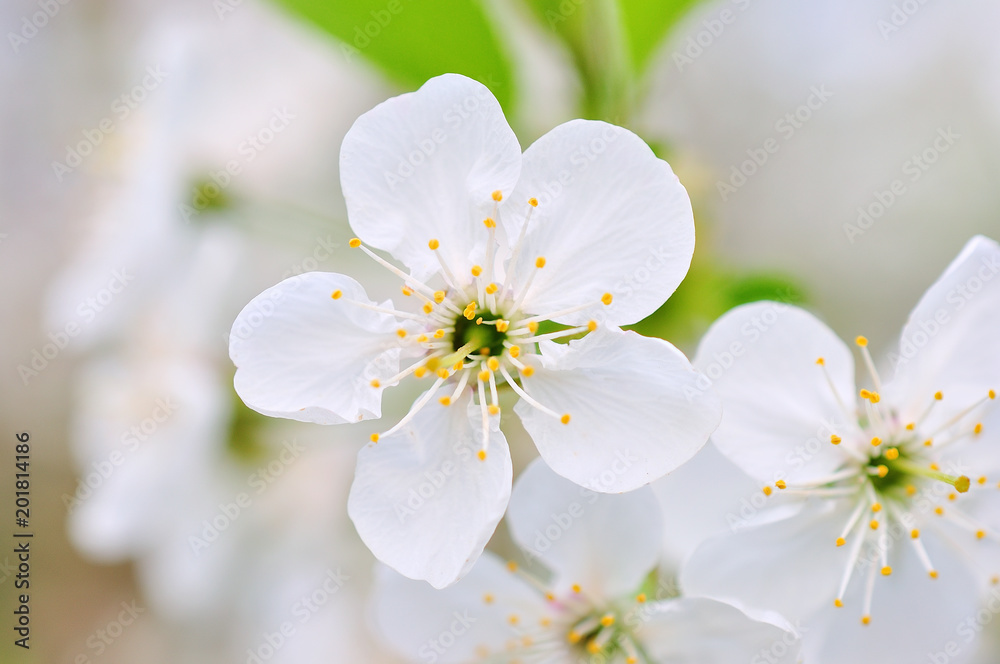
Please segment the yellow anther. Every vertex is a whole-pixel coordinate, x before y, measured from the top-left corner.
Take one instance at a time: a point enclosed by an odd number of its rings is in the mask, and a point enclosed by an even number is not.
[[[494,416],[499,415],[501,411],[499,406],[495,404],[490,404],[488,407],[488,411],[489,415]]]
[[[474,265],[471,269],[471,274],[475,277],[479,277],[482,272],[482,267],[477,265]]]
[[[418,343],[424,343],[428,341],[429,340],[427,336],[422,334],[423,335],[418,336],[417,339]]]
[[[996,392],[992,389],[991,388],[988,392],[988,396],[991,400],[996,398]]]
[[[878,465],[877,468],[877,473],[880,479],[886,477],[889,471],[888,467],[884,465]]]
[[[428,369],[422,366],[417,368],[414,372],[415,378],[421,378],[427,374]]]
[[[521,640],[522,645],[529,647],[534,643],[533,639],[529,636],[523,636]]]
[[[604,305],[609,305],[613,302],[613,297],[611,293],[606,293],[602,295],[601,300]]]
[[[880,445],[882,441],[881,438],[880,438],[876,436],[871,439],[871,446],[876,447]]]
[[[866,626],[870,624],[872,618],[868,615],[864,615],[861,619],[862,624]]]
[[[981,529],[976,531],[976,538],[980,540],[984,539],[986,536],[986,532]]]
[[[478,380],[484,382],[488,382],[490,374],[489,371],[483,370],[478,373]]]
[[[428,245],[429,249],[433,250],[437,250],[439,248],[440,244],[438,240],[436,239],[433,239],[429,240]]]
[[[498,332],[506,332],[509,328],[510,322],[506,320],[496,320],[496,328]]]
[[[587,649],[589,653],[593,654],[597,654],[601,651],[601,647],[596,640],[591,640],[587,645]]]
[[[905,490],[908,496],[912,496],[916,494],[917,490],[915,486],[911,484],[910,484],[905,487]]]
[[[592,320],[587,323],[587,325],[588,331],[592,332],[596,330],[598,328],[598,324],[596,321]]]
[[[508,351],[511,357],[515,358],[519,357],[520,353],[520,347],[518,346],[513,346],[508,349]]]
[[[513,561],[508,561],[506,565],[508,570],[511,572],[516,572],[518,568],[517,562]]]
[[[840,598],[836,598],[834,601],[834,606],[837,608],[842,608],[843,606],[843,602]]]
[[[451,403],[451,398],[448,396],[444,396],[438,399],[441,405],[445,406],[449,406]]]
[[[601,619],[601,626],[608,627],[614,624],[616,618],[611,614],[605,614]]]
[[[948,500],[951,501],[955,501],[957,498],[957,494],[953,492],[948,495]]]
[[[491,283],[485,288],[485,292],[488,294],[494,294],[499,288],[496,283]]]
[[[836,435],[831,435],[830,440],[830,442],[834,445],[839,445],[842,441],[841,437],[840,437]]]
[[[560,422],[565,425],[569,423],[571,418],[569,414],[563,414],[560,419]]]
[[[816,364],[821,366],[825,365],[825,360],[823,357],[819,357],[816,361]]]
[[[877,530],[879,526],[879,524],[878,520],[874,519],[872,519],[869,524],[870,528],[873,530]]]
[[[449,370],[445,367],[440,367],[436,372],[439,378],[443,379],[448,378],[450,374]]]
[[[401,287],[401,291],[403,295],[408,297],[413,295],[413,289],[405,285]]]
[[[494,219],[488,217],[483,220],[484,226],[491,229],[496,227],[496,224]]]
[[[499,202],[503,199],[502,193],[500,190],[496,190],[492,192],[492,199],[497,202]]]
[[[497,371],[499,368],[499,361],[496,357],[491,357],[487,362],[488,369],[492,371]]]
[[[836,547],[840,547],[845,545],[846,541],[843,537],[838,537],[836,541]]]
[[[554,593],[550,592],[546,592],[545,595],[546,600],[552,602],[550,601],[555,601],[555,597]]]
[[[926,447],[930,447],[933,445],[933,441],[932,439],[928,439],[924,441],[923,444]]]
[[[881,572],[883,576],[887,576],[891,575],[893,569],[889,566],[884,566],[881,570]]]
[[[870,399],[873,404],[881,402],[880,401],[880,396],[877,392],[873,392],[871,393],[871,397]]]
[[[545,267],[546,263],[546,259],[544,257],[540,256],[536,258],[535,264],[536,268],[540,269]]]
[[[476,321],[477,326],[478,325],[482,325],[484,318],[482,317],[478,317]],[[482,352],[482,351],[483,350],[479,351]]]
[[[779,480],[775,482],[775,487],[779,489],[783,490],[787,488],[787,483],[783,480]]]
[[[531,366],[525,366],[521,371],[521,375],[525,377],[529,377],[533,375],[535,369]]]
[[[343,294],[343,293],[340,289],[333,291],[331,295],[332,299],[337,300],[341,298]]]
[[[983,427],[982,423],[978,423],[974,426],[973,433],[977,435],[981,434]]]
[[[859,393],[860,397],[867,400],[871,398],[872,393],[869,390],[865,389],[861,389]]]
[[[911,539],[918,539],[920,535],[920,533],[919,529],[912,529],[910,535],[911,535]]]
[[[540,626],[545,627],[547,627],[551,626],[552,620],[548,617],[544,617],[539,620],[539,622]]]
[[[452,366],[452,370],[456,372],[461,370],[464,366],[462,361],[461,360],[457,362]]]
[[[906,430],[913,431],[915,428],[915,423],[911,422],[905,425]]]
[[[404,338],[408,335],[407,334],[406,330],[401,328],[397,330],[397,334],[400,338]]]
[[[896,460],[899,456],[899,452],[898,448],[890,448],[886,450],[885,455],[886,459],[891,460]]]
[[[638,660],[634,657],[632,656],[628,656],[625,661],[626,664],[638,664]]]
[[[931,462],[933,463],[929,464],[929,468],[934,471],[939,471],[940,469],[939,465],[938,464]]]
[[[930,578],[933,579],[937,579],[939,575],[937,571],[935,570],[930,570],[928,573]]]
[[[573,592],[579,594],[581,591],[581,586],[578,584],[572,584],[571,588]]]
[[[639,603],[644,603],[647,601],[647,597],[645,593],[639,593],[636,597],[636,601]]]
[[[494,595],[488,593],[483,596],[483,599],[484,603],[489,604],[493,603],[494,599]]]
[[[537,198],[533,197],[532,197],[528,199],[528,203],[533,207],[537,207],[538,203],[538,202]]]
[[[576,644],[582,639],[582,635],[578,632],[574,630],[572,630],[568,633],[567,638],[568,642],[572,644]]]
[[[971,485],[971,481],[968,477],[963,475],[957,478],[954,484],[955,489],[960,493],[966,493],[969,489]]]
[[[432,336],[436,339],[440,339],[441,338],[445,335],[445,331],[443,329],[439,329],[434,332]]]
[[[530,331],[532,334],[536,333],[539,327],[539,323],[534,321],[533,321],[528,324],[529,333]]]
[[[422,307],[423,312],[426,314],[430,314],[433,310],[433,306],[429,303],[425,303]]]
[[[371,442],[376,443],[378,442],[380,437],[378,433],[374,433],[370,435],[370,438]]]
[[[987,481],[987,477],[985,476],[980,476],[982,477],[978,478],[977,483],[981,485],[985,485]]]
[[[941,391],[937,391],[934,395],[934,399],[937,400],[942,400],[943,398],[943,394]]]
[[[766,496],[770,496],[773,492],[771,487],[769,486],[764,486],[762,490],[762,491]]]
[[[487,457],[487,455],[486,451],[481,449],[477,452],[477,456],[480,461],[485,461]]]
[[[866,347],[868,344],[868,339],[863,336],[856,336],[855,343],[860,347]]]
[[[508,618],[508,622],[512,625],[516,625],[519,621],[519,617],[515,614],[511,614]]]
[[[446,294],[444,291],[438,290],[433,293],[433,298],[435,302],[439,304],[443,302],[445,298]]]
[[[349,241],[349,247],[353,248],[357,248],[361,246],[361,241],[360,239],[355,237],[350,240]]]
[[[939,516],[943,516],[944,514],[944,508],[940,506],[939,506],[935,508],[935,514]]]
[[[882,506],[880,503],[876,502],[872,504],[871,509],[872,513],[877,513],[881,511],[882,510]]]
[[[379,388],[380,386],[380,381],[377,379],[373,379],[370,383],[371,387],[375,388]]]
[[[1000,584],[1000,576],[996,575],[994,575],[991,579],[991,583],[992,585],[996,585]]]

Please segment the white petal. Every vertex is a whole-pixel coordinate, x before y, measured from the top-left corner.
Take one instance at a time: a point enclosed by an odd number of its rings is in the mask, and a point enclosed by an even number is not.
[[[242,310],[234,322],[230,338],[230,357],[237,367],[234,383],[237,392],[248,406],[266,415],[325,424],[335,424],[381,417],[381,389],[370,386],[373,379],[384,381],[398,373],[400,350],[394,333],[400,326],[394,317],[352,305],[347,299],[372,304],[359,283],[344,275],[314,272],[292,277],[261,293]],[[344,292],[341,300],[333,300],[331,296],[336,289]]]
[[[551,587],[557,596],[569,595],[572,584],[579,584],[590,599],[612,600],[637,591],[642,581],[658,562],[663,529],[663,520],[656,498],[647,486],[622,495],[598,494],[583,488],[557,475],[537,458],[519,477],[512,494],[507,522],[514,539],[529,559],[538,559],[556,575]]]
[[[345,136],[340,157],[341,182],[351,226],[362,240],[397,257],[421,279],[440,269],[427,244],[430,239],[439,239],[442,254],[453,268],[467,274],[475,245],[485,246],[487,232],[482,221],[493,212],[492,192],[499,190],[505,194],[512,190],[520,171],[521,149],[495,98],[484,85],[463,76],[448,74],[430,79],[417,91],[390,99],[360,117]]]
[[[793,621],[806,617],[820,607],[833,602],[844,570],[847,564],[848,546],[837,547],[835,543],[850,515],[851,504],[835,505],[828,501],[810,501],[798,514],[776,522],[710,538],[695,550],[681,571],[681,582],[685,595],[710,597],[724,601],[733,601],[748,608],[777,611]]]
[[[722,401],[724,411],[722,422],[712,438],[719,449],[745,471],[767,485],[780,478],[802,481],[828,474],[843,462],[846,452],[830,443],[832,433],[843,437],[845,446],[861,444],[856,422],[847,418],[816,359],[821,357],[843,404],[852,409],[855,402],[853,357],[844,343],[824,324],[804,310],[773,302],[758,302],[734,308],[713,324],[703,338],[693,365],[706,375]]]
[[[979,605],[975,585],[962,561],[956,557],[954,549],[942,545],[925,529],[920,536],[940,576],[931,580],[908,542],[900,540],[892,546],[890,561],[893,571],[890,577],[876,576],[872,603],[871,622],[866,626],[861,624],[866,568],[862,567],[844,599],[844,607],[837,609],[830,604],[803,626],[806,661],[818,664],[837,664],[844,662],[863,664],[880,664],[884,662],[946,662],[956,664],[967,660],[974,653],[974,646],[968,644],[975,632],[968,621],[975,621]],[[952,652],[940,657],[949,648]]]
[[[478,407],[468,394],[450,406],[441,406],[435,397],[400,431],[369,444],[359,452],[357,468],[348,503],[348,512],[360,536],[377,558],[409,578],[425,580],[438,589],[447,586],[464,575],[479,557],[505,511],[511,492],[512,467],[509,450],[503,434],[497,429],[491,431],[486,460],[480,461],[477,455],[483,446]],[[446,386],[438,389],[442,395],[451,392]]]
[[[931,286],[911,313],[901,335],[899,347],[889,358],[896,371],[891,383],[883,391],[901,407],[902,415],[912,421],[928,406],[937,390],[944,392],[945,400],[932,416],[927,428],[933,428],[939,418],[949,417],[981,398],[991,389],[1000,391],[1000,337],[996,334],[1000,324],[1000,249],[994,241],[978,236],[973,238],[937,281]]]
[[[377,572],[373,604],[374,622],[379,633],[393,649],[409,661],[435,661],[447,664],[478,661],[482,647],[493,653],[503,651],[510,640],[518,637],[526,630],[534,630],[540,618],[548,613],[542,595],[515,574],[511,573],[494,554],[486,551],[464,579],[442,590],[436,590],[424,583],[409,580],[382,566]],[[509,618],[516,614],[518,625],[511,625]]]
[[[710,442],[701,449],[692,459],[670,474],[651,484],[662,510],[665,523],[663,530],[664,564],[668,570],[675,571],[697,546],[710,536],[734,527],[744,527],[756,515],[757,509],[752,502],[766,502],[758,482],[749,477],[727,458]]]
[[[586,488],[605,493],[629,491],[661,477],[690,459],[705,443],[721,417],[720,406],[714,394],[696,388],[698,376],[682,353],[665,341],[615,329],[601,328],[567,345],[543,342],[541,356],[522,356],[536,371],[522,382],[526,393],[557,413],[571,415],[568,425],[522,400],[514,408],[547,464],[557,473]]]
[[[702,598],[681,598],[660,602],[653,602],[639,609],[635,618],[642,621],[637,633],[647,653],[657,662],[696,662],[700,664],[730,664],[734,662],[768,662],[772,664],[793,664],[798,661],[799,639],[790,629],[752,619],[735,607],[718,601]]]
[[[688,271],[694,248],[694,222],[689,196],[666,162],[659,160],[642,140],[626,129],[595,121],[576,120],[560,125],[536,141],[525,152],[521,179],[503,210],[503,223],[512,244],[518,236],[528,211],[528,198],[537,197],[539,204],[532,214],[515,272],[515,293],[519,293],[539,256],[545,256],[547,263],[534,279],[523,308],[540,315],[593,301],[595,308],[555,318],[559,323],[578,324],[601,317],[613,326],[634,323],[654,312],[675,290]],[[615,301],[607,308],[599,304],[602,294],[610,292]]]

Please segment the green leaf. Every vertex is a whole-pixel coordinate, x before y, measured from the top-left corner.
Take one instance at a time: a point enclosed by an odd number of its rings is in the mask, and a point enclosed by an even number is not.
[[[404,87],[415,88],[430,78],[445,73],[459,73],[478,80],[489,88],[508,111],[514,101],[513,72],[495,33],[494,26],[478,1],[468,0],[276,0],[278,4],[307,19],[340,40],[340,50],[349,61],[364,57],[383,69],[387,75]]]
[[[634,71],[641,73],[648,64],[651,57],[674,25],[690,11],[700,0],[618,0],[622,22],[624,24],[629,55]]]

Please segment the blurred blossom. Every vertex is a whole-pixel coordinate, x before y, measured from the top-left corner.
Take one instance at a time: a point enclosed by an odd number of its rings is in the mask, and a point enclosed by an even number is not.
[[[619,495],[597,494],[555,475],[541,460],[537,460],[517,479],[507,520],[514,538],[529,560],[538,561],[552,576],[540,580],[489,553],[483,556],[468,575],[453,586],[437,592],[383,568],[377,582],[374,616],[386,641],[410,662],[517,662],[530,663],[613,662],[617,664],[662,661],[707,662],[720,664],[766,656],[770,662],[796,662],[799,643],[787,623],[772,614],[768,622],[755,621],[733,606],[712,600],[678,597],[675,588],[657,578],[655,571],[664,524],[650,487]]]
[[[877,347],[889,342],[911,303],[972,233],[998,233],[995,211],[1000,201],[992,181],[1000,146],[1000,114],[997,110],[997,48],[994,34],[998,5],[987,1],[951,4],[881,0],[874,2],[726,1],[704,3],[687,18],[663,48],[639,126],[684,155],[677,161],[697,164],[701,184],[681,173],[714,225],[711,244],[723,257],[743,267],[782,269],[798,278],[836,329],[852,335],[865,328]]]
[[[981,606],[1000,605],[1000,439],[997,435],[996,385],[1000,375],[1000,347],[995,332],[1000,303],[1000,247],[990,239],[975,237],[916,305],[888,362],[891,373],[883,384],[863,337],[856,338],[870,389],[856,390],[852,352],[825,325],[801,309],[771,302],[740,306],[716,322],[703,339],[694,364],[712,375],[726,413],[713,439],[721,451],[764,486],[763,493],[785,507],[783,518],[711,539],[696,550],[681,576],[687,591],[738,600],[749,606],[776,610],[807,623],[805,647],[812,662],[915,660],[944,648],[951,661],[965,661],[974,653],[975,624],[964,624]],[[970,638],[953,653],[947,642],[965,634]],[[726,367],[713,372],[712,362]]]

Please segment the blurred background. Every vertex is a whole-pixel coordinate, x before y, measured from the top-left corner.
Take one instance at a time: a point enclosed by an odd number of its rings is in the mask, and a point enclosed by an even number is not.
[[[734,305],[763,297],[805,304],[845,337],[864,333],[884,355],[914,302],[975,232],[1000,238],[1000,44],[1000,4],[984,0],[948,4],[917,0],[312,0],[6,0],[0,8],[5,45],[0,46],[0,294],[0,434],[6,439],[0,484],[8,519],[0,559],[0,602],[7,617],[15,605],[13,494],[15,433],[31,434],[31,650],[16,648],[9,627],[0,641],[0,662],[395,662],[368,630],[364,609],[373,562],[345,514],[356,451],[374,428],[314,426],[266,419],[244,408],[233,392],[227,339],[232,320],[253,295],[289,276],[314,269],[361,275],[373,298],[390,297],[396,287],[344,249],[351,235],[339,186],[338,157],[341,137],[362,112],[443,72],[460,72],[484,82],[498,98],[523,146],[574,116],[602,119],[632,128],[672,165],[693,196],[699,243],[690,275],[666,306],[636,329],[671,340],[690,355],[710,321]],[[513,420],[507,433],[518,469],[536,453]],[[402,388],[388,392],[387,417],[398,417],[413,397]],[[502,526],[492,548],[509,549]]]

